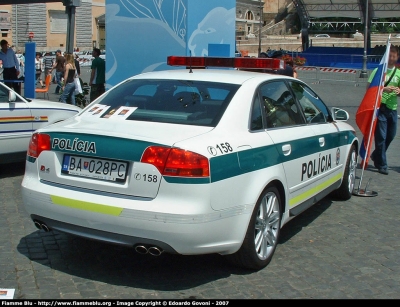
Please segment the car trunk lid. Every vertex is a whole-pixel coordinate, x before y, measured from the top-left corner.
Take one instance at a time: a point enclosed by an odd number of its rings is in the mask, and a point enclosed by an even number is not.
[[[55,125],[50,129],[42,129],[41,133],[49,134],[51,141],[51,150],[42,152],[38,158],[39,175],[41,180],[54,184],[68,185],[72,188],[80,188],[139,197],[154,198],[157,194],[162,177],[158,169],[152,164],[140,162],[143,152],[150,146],[161,146],[172,147],[175,143],[209,132],[211,127],[188,126],[156,123],[134,122],[125,122],[114,125],[107,123],[106,127],[83,121],[77,126],[76,120],[70,120],[62,125]],[[107,134],[104,134],[105,128],[109,128]]]

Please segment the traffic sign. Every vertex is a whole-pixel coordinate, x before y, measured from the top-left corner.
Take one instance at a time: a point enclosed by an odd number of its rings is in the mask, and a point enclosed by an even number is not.
[[[28,36],[31,40],[34,36],[34,32],[29,32],[28,35]]]

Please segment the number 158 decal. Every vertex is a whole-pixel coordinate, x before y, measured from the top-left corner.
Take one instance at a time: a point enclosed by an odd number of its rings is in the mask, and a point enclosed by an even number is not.
[[[228,142],[225,142],[221,143],[215,145],[217,146],[208,146],[208,151],[211,155],[216,156],[219,154],[226,154],[232,152],[233,152],[233,148],[231,146]]]

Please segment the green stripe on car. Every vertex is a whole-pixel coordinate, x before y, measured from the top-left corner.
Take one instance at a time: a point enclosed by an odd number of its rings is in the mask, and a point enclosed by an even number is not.
[[[147,147],[152,146],[163,146],[162,144],[110,136],[74,133],[59,133],[61,132],[54,133],[50,132],[49,134],[51,138],[52,146],[52,150],[70,154],[97,157],[102,157],[112,159],[128,161],[140,161],[142,155]],[[65,140],[62,144],[61,140]],[[94,143],[94,147],[90,145]],[[94,148],[96,152],[92,152]]]
[[[29,156],[27,156],[26,159],[28,162],[33,163],[36,161],[36,158]]]
[[[349,131],[343,131],[345,132],[327,134],[296,140],[255,148],[215,157],[210,159],[211,182],[215,182],[262,169],[314,154],[323,151],[350,144],[353,142],[355,136],[353,132]],[[290,143],[292,151],[288,156],[283,155],[282,145]],[[318,140],[322,135],[325,140],[325,146],[321,148]]]

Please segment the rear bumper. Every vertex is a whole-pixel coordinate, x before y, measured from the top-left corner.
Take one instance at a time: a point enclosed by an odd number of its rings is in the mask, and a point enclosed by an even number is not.
[[[204,193],[202,198],[197,194],[192,198],[188,198],[186,193],[182,199],[176,192],[172,198],[159,196],[151,200],[128,198],[120,198],[88,191],[76,190],[44,184],[38,180],[25,176],[22,185],[22,195],[25,208],[33,220],[38,220],[46,224],[49,228],[87,238],[113,243],[134,246],[140,244],[158,246],[167,252],[188,255],[216,253],[222,254],[230,254],[235,252],[241,247],[253,207],[251,206],[236,206],[226,210],[215,211],[211,208],[208,194]],[[71,206],[62,203],[67,199]],[[90,204],[91,208],[85,208],[86,204]],[[176,188],[179,184],[171,184]],[[188,188],[188,184],[181,188]],[[90,199],[90,203],[84,200]]]
[[[121,245],[131,246],[141,245],[156,246],[160,248],[164,251],[170,253],[177,253],[172,247],[160,241],[141,238],[139,237],[129,236],[115,233],[98,230],[96,229],[79,226],[63,222],[32,214],[31,216],[32,220],[36,222],[43,223],[51,230],[58,230],[58,231],[75,235],[82,237],[106,242]]]

